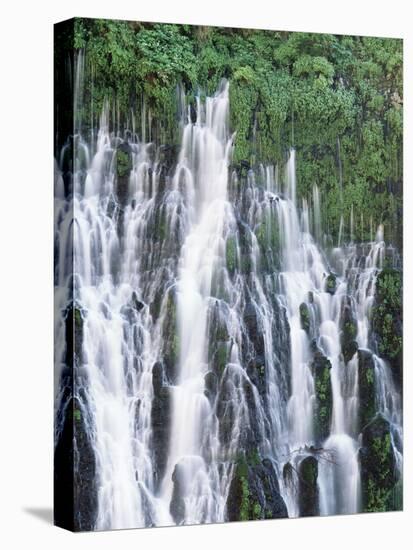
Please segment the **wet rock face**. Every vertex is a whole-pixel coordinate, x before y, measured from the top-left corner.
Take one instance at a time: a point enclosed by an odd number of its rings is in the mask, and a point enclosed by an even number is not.
[[[76,531],[89,531],[95,528],[98,504],[97,492],[98,482],[96,475],[96,463],[95,456],[78,400],[70,399],[65,408],[63,425],[55,449],[54,488],[54,518],[55,524]]]
[[[232,366],[229,365],[219,383],[219,389],[217,393],[215,409],[219,425],[219,439],[222,446],[228,449],[232,440],[234,427],[236,427],[240,420],[240,415],[248,415],[243,423],[243,428],[238,435],[237,433],[239,449],[256,447],[260,442],[260,438],[262,433],[258,425],[259,420],[253,384],[247,377],[241,377]],[[241,391],[244,395],[246,406],[244,410],[240,409],[239,395]]]
[[[315,391],[314,427],[315,437],[317,441],[325,440],[329,435],[332,416],[333,399],[330,373],[331,367],[330,361],[318,350],[314,354],[314,358],[311,366],[314,379]]]
[[[163,350],[163,361],[165,369],[165,375],[170,383],[174,384],[176,381],[180,350],[180,341],[178,333],[177,318],[177,299],[175,289],[169,289],[166,300],[166,309],[165,316],[162,327],[163,335],[162,352]]]
[[[249,361],[247,368],[247,373],[251,381],[257,388],[261,396],[264,396],[266,391],[265,362],[265,355],[258,355]]]
[[[176,163],[176,159],[178,158],[179,154],[179,146],[172,144],[165,144],[160,146],[159,151],[159,160],[160,164],[164,165],[168,172],[172,172],[173,169]]]
[[[80,365],[82,360],[83,327],[83,318],[81,310],[79,308],[70,306],[66,312],[65,325],[66,353],[65,362],[68,368],[72,368],[76,365]]]
[[[73,478],[73,418],[72,411],[74,402],[70,399],[66,408],[60,411],[64,416],[62,429],[55,446],[54,457],[54,521],[56,525],[74,530],[74,519],[73,515],[74,505]]]
[[[369,350],[360,349],[358,352],[358,367],[359,389],[359,425],[362,430],[372,419],[376,411],[375,396],[375,369],[373,355]]]
[[[357,351],[358,345],[356,340],[357,332],[357,321],[352,310],[350,298],[348,296],[342,308],[340,320],[340,327],[341,331],[340,336],[340,340],[343,357],[345,362],[348,363]]]
[[[380,415],[377,415],[362,431],[362,446],[359,453],[359,457],[361,474],[362,496],[362,511],[368,512],[375,511],[385,511],[394,509],[393,504],[394,493],[396,485],[399,480],[399,475],[396,465],[396,458],[393,449],[389,422]]]
[[[238,265],[237,250],[237,245],[235,236],[230,235],[226,241],[226,265],[229,273],[232,277],[236,270]]]
[[[97,513],[98,496],[97,498],[98,481],[96,477],[96,462],[94,450],[88,434],[88,428],[78,400],[74,398],[74,406],[73,410],[74,422],[74,529],[77,531],[88,531],[93,529],[95,525]]]
[[[170,504],[170,513],[176,524],[179,525],[183,523],[185,518],[184,486],[183,475],[182,469],[179,463],[175,467],[172,475],[173,487],[173,492]]]
[[[299,510],[301,516],[312,516],[319,515],[319,494],[317,482],[318,474],[318,463],[316,458],[312,456],[308,456],[302,460],[299,466]]]
[[[159,361],[153,365],[152,375],[154,395],[151,414],[151,421],[153,440],[153,456],[156,483],[159,484],[164,475],[166,467],[169,449],[170,420],[171,410],[171,397],[169,387],[165,385],[164,367]]]
[[[205,376],[204,379],[205,384],[205,388],[204,392],[207,398],[212,402],[217,393],[218,387],[218,378],[214,372],[210,371],[208,371]]]
[[[258,519],[271,519],[288,517],[287,508],[279,492],[279,487],[275,471],[272,462],[267,459],[261,460],[256,450],[241,458],[235,466],[235,471],[231,483],[227,503],[227,517],[228,521],[242,521]]]
[[[264,337],[259,322],[258,313],[255,306],[252,302],[247,302],[246,306],[245,306],[243,318],[249,340],[250,340],[255,351],[257,355],[263,355],[265,352]]]
[[[308,305],[306,303],[302,303],[299,308],[300,316],[300,321],[302,329],[306,331],[308,335],[310,331],[311,325],[310,313]]]
[[[403,317],[402,272],[397,269],[384,268],[379,274],[376,283],[375,302],[373,308],[372,323],[372,327],[376,340],[378,354],[386,360],[390,366],[395,380],[401,392],[402,389],[402,366],[403,358],[402,327]]]
[[[332,295],[335,293],[337,286],[337,277],[333,273],[329,273],[326,278],[325,281],[325,291]]]
[[[122,142],[118,147],[116,151],[116,165],[115,169],[116,177],[116,187],[115,187],[117,199],[121,207],[124,208],[128,202],[129,194],[129,177],[132,166],[132,149],[128,142]]]
[[[220,300],[216,300],[214,305],[209,312],[208,321],[208,343],[209,341],[208,352],[209,362],[214,372],[218,379],[221,379],[230,357],[230,353],[232,345],[227,326],[227,321],[228,313],[226,304],[224,305]]]

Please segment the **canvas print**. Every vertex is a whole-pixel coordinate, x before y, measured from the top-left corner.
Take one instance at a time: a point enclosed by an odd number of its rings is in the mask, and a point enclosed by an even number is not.
[[[88,531],[401,510],[403,493],[402,318],[403,47],[400,39],[77,18],[55,25],[55,524],[68,529]]]

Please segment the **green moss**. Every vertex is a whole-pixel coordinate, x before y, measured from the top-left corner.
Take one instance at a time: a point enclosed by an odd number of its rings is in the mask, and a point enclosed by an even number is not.
[[[233,236],[229,236],[226,241],[226,263],[228,271],[232,274],[235,272],[237,264],[237,247],[236,238]]]
[[[81,411],[78,409],[74,409],[73,415],[76,422],[80,422],[81,420]]]
[[[376,400],[375,377],[375,371],[374,360],[372,354],[366,350],[358,350],[358,369],[359,391],[359,420],[360,428],[362,429],[372,420],[376,413]]]
[[[397,470],[390,432],[390,425],[383,417],[377,416],[363,431],[363,446],[361,452],[361,469],[363,504],[363,510],[368,512],[387,511],[393,509],[396,486],[399,481],[399,474]]]
[[[376,469],[377,478],[369,478],[367,484],[367,499],[365,507],[366,511],[371,512],[376,512],[385,511],[389,509],[391,494],[392,496],[392,487],[388,487],[387,480],[392,476],[392,472],[389,470],[388,457],[391,452],[391,443],[390,434],[386,434],[384,438],[377,437],[373,439],[371,451],[380,467]]]
[[[228,344],[225,342],[217,342],[216,348],[213,356],[213,360],[214,370],[219,377],[221,377],[226,367],[228,359],[228,352],[229,354]]]
[[[308,461],[303,461],[302,466],[300,469],[300,474],[303,480],[306,484],[313,487],[316,483],[318,475],[318,470],[317,463],[314,459],[313,461],[307,460]]]
[[[78,329],[82,328],[83,319],[80,311],[78,308],[74,308],[74,316],[75,328]]]
[[[357,334],[357,326],[356,322],[352,322],[348,321],[344,324],[344,330],[345,332],[348,337],[354,339]]]
[[[131,169],[131,160],[130,155],[129,155],[125,152],[121,150],[118,150],[116,156],[116,170],[118,177],[124,177],[128,175]]]
[[[247,464],[251,466],[257,466],[261,463],[261,459],[257,448],[253,448],[247,455]]]
[[[317,354],[313,362],[312,367],[315,386],[314,428],[315,435],[316,439],[321,440],[327,437],[329,433],[332,413],[332,391],[330,371],[331,367],[329,360],[320,354]]]
[[[390,502],[390,508],[395,511],[399,511],[403,510],[403,482],[401,478],[395,485],[389,498]]]
[[[300,317],[300,321],[302,329],[306,331],[308,333],[310,329],[310,315],[308,306],[306,303],[302,303],[299,307]]]
[[[255,234],[261,255],[261,268],[265,271],[271,272],[280,269],[280,231],[278,219],[274,209],[265,212],[262,220],[257,226],[255,230]]]
[[[365,506],[364,511],[369,512],[383,512],[387,511],[389,497],[390,495],[389,490],[383,488],[377,487],[373,479],[369,479],[367,483],[367,502]]]
[[[234,475],[234,479],[237,487],[237,494],[238,518],[240,521],[244,521],[256,519],[261,519],[262,515],[262,508],[259,502],[252,496],[250,488],[249,472],[262,463],[259,456],[258,450],[254,449],[246,456],[242,452],[238,457],[236,463],[236,467]]]
[[[325,283],[327,293],[328,292],[332,294],[334,294],[336,290],[337,283],[336,278],[336,276],[331,273],[327,276]]]
[[[171,381],[175,380],[177,366],[179,361],[180,351],[180,341],[177,323],[177,317],[176,294],[171,290],[169,290],[166,299],[166,304],[162,307],[165,307],[162,327],[163,341],[163,345],[162,352],[167,374]]]
[[[374,373],[372,369],[370,369],[366,371],[366,380],[368,384],[368,385],[372,386],[374,383]]]
[[[402,352],[403,348],[402,333],[402,285],[401,272],[390,268],[384,268],[378,276],[376,286],[376,298],[372,313],[373,329],[377,336],[379,354],[390,362],[393,371],[397,378],[401,377]]]
[[[240,509],[239,513],[239,517],[241,521],[247,521],[249,518],[249,491],[248,480],[244,477],[242,477],[241,480],[242,495]]]
[[[317,482],[318,476],[318,462],[314,456],[307,456],[300,462],[299,469],[299,508],[301,516],[311,516],[318,515],[319,511],[319,494]]]
[[[261,519],[262,511],[260,504],[256,502],[257,503],[254,503],[252,511],[252,519]]]
[[[172,339],[171,351],[174,362],[177,362],[179,358],[180,350],[180,340],[178,335],[176,331]]]

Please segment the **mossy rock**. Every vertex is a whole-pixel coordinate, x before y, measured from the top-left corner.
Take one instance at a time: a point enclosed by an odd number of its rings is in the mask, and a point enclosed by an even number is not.
[[[216,299],[214,305],[211,305],[208,312],[208,326],[209,340],[212,344],[217,341],[228,341],[230,337],[228,328],[227,323],[229,315],[229,310],[228,306],[224,301]]]
[[[174,383],[176,380],[178,366],[180,354],[180,341],[177,320],[177,297],[175,288],[171,288],[167,292],[164,318],[162,327],[163,341],[162,351],[163,355],[163,361],[165,368],[165,373],[169,382]]]
[[[209,400],[212,401],[215,396],[216,396],[218,388],[218,378],[216,374],[212,371],[208,371],[205,375],[204,377],[204,381],[205,385],[204,393]]]
[[[74,304],[66,310],[65,325],[66,353],[65,360],[65,364],[71,369],[74,365],[81,366],[82,362],[83,337],[84,335],[84,322],[82,310]]]
[[[369,350],[359,349],[358,352],[358,368],[359,390],[359,422],[361,430],[370,422],[374,416],[376,411],[375,394],[375,368],[373,356]]]
[[[337,287],[337,277],[333,273],[329,273],[326,278],[325,281],[325,291],[330,294],[333,295],[335,294]]]
[[[359,453],[359,457],[361,469],[362,501],[362,511],[367,512],[375,512],[388,511],[393,509],[393,498],[395,487],[400,477],[399,473],[396,466],[396,460],[393,448],[389,423],[383,416],[379,414],[362,430],[362,447]]]
[[[247,368],[247,372],[249,377],[251,381],[258,389],[260,395],[265,396],[267,390],[266,381],[266,370],[265,355],[255,355],[248,363]]]
[[[170,513],[176,524],[179,525],[183,524],[185,517],[186,512],[184,478],[182,465],[178,463],[175,466],[172,476],[173,488],[172,497],[170,503]]]
[[[255,234],[261,255],[261,267],[263,271],[270,272],[280,269],[280,233],[278,219],[271,211],[265,213],[264,219],[262,221],[255,230]]]
[[[315,351],[314,358],[311,366],[314,380],[315,390],[314,425],[315,438],[318,442],[328,437],[330,430],[332,415],[333,402],[330,369],[331,371],[331,362],[319,351]]]
[[[235,236],[230,235],[226,241],[226,265],[229,273],[232,275],[234,274],[237,268],[238,263],[237,242]]]
[[[116,174],[116,184],[115,188],[118,201],[122,208],[126,207],[129,197],[129,177],[132,166],[132,151],[130,146],[127,142],[123,142],[117,147],[115,160],[116,160],[115,172]]]
[[[314,516],[319,515],[319,493],[317,481],[318,477],[318,464],[317,459],[313,456],[307,456],[301,461],[298,469],[299,479],[299,504],[300,516]]]
[[[260,324],[259,313],[255,305],[252,301],[248,301],[244,307],[243,318],[244,323],[247,333],[248,337],[257,355],[263,355],[265,352],[265,346],[263,332]]]
[[[288,517],[287,508],[279,492],[278,482],[275,470],[271,461],[267,459],[261,460],[257,449],[252,449],[246,454],[242,452],[236,463],[229,491],[226,508],[228,521],[243,521],[261,519],[270,519]]]
[[[87,412],[87,402],[82,401],[82,405],[78,398],[73,398],[73,416],[72,451],[75,446],[77,451],[74,471],[72,471],[72,490],[73,490],[75,522],[77,530],[93,530],[97,513],[98,491],[98,483],[96,457],[94,450],[94,446],[88,429],[86,420]]]
[[[382,357],[387,360],[392,370],[393,376],[402,390],[403,334],[402,324],[403,316],[402,275],[400,270],[385,268],[379,273],[376,283],[375,303],[373,308],[372,319],[372,328],[376,337],[378,354]]]
[[[222,376],[224,371],[229,360],[230,355],[231,343],[230,341],[216,341],[212,347],[212,353],[210,361],[211,368],[219,380]]]
[[[310,312],[309,307],[306,303],[301,303],[299,307],[300,318],[301,328],[307,332],[307,334],[310,332],[311,324]]]
[[[342,307],[340,318],[340,329],[341,327],[340,337],[341,349],[345,363],[349,362],[357,351],[358,347],[356,339],[358,330],[357,321],[353,313],[351,305],[351,301],[348,296]]]
[[[171,406],[172,408],[170,388],[165,385],[164,378],[163,367],[161,363],[157,362],[154,366],[152,371],[154,392],[154,397],[152,402],[151,417],[152,438],[153,460],[155,483],[158,486],[164,475],[168,459],[169,443],[171,424]]]

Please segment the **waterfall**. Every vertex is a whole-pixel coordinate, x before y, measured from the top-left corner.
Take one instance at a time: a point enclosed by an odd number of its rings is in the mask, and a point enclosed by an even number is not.
[[[342,216],[337,248],[325,247],[318,185],[307,199],[300,198],[300,184],[296,176],[296,151],[291,149],[286,166],[254,166],[238,172],[231,164],[234,137],[229,126],[229,83],[223,80],[216,94],[203,100],[197,95],[195,108],[179,90],[182,135],[179,150],[168,159],[168,149],[145,141],[151,133],[148,105],[143,101],[141,123],[123,128],[119,113],[106,102],[97,128],[85,129],[79,120],[57,159],[55,200],[57,336],[56,413],[58,420],[66,414],[65,380],[66,366],[65,327],[72,314],[75,328],[74,393],[74,420],[76,428],[76,475],[85,475],[95,508],[90,511],[92,528],[105,529],[219,522],[235,519],[352,513],[361,511],[362,474],[359,455],[362,444],[360,365],[371,358],[375,411],[389,422],[398,471],[402,470],[402,431],[401,396],[387,361],[375,346],[371,322],[378,276],[389,258],[397,264],[397,253],[385,242],[382,226],[370,243],[355,243],[353,208],[350,223],[351,242],[346,243]],[[81,102],[84,58],[79,55],[76,76],[76,103]],[[316,471],[310,499],[303,471],[310,466]],[[74,158],[73,175],[67,169],[69,157]],[[248,509],[245,496],[256,499]],[[59,420],[56,427],[58,436],[64,428]]]
[[[227,128],[229,99],[228,94],[228,83],[222,83],[222,90],[214,97],[206,99],[205,112],[198,103],[197,121],[185,127],[182,147],[174,179],[176,190],[181,185],[184,189],[188,219],[188,231],[183,244],[178,266],[177,287],[177,330],[180,343],[177,382],[172,388],[172,414],[171,439],[168,466],[166,470],[163,496],[168,502],[171,498],[173,486],[172,479],[178,475],[181,495],[185,502],[185,511],[182,519],[187,523],[197,523],[223,520],[223,502],[214,502],[218,498],[217,473],[211,472],[205,456],[205,437],[211,446],[206,450],[216,459],[218,454],[216,426],[210,402],[205,394],[205,376],[208,370],[207,347],[207,329],[208,311],[211,306],[213,276],[221,259],[224,221],[227,208],[227,191],[228,169],[231,141]]]

